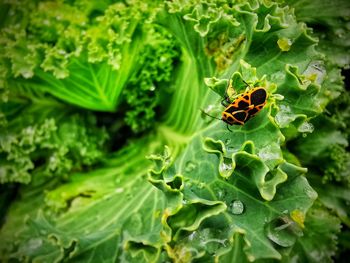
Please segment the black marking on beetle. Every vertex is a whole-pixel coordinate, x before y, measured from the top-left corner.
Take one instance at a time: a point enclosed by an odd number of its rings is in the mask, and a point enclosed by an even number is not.
[[[230,113],[231,114],[236,111],[240,109],[232,105],[230,106],[228,106],[227,110],[226,108],[224,112]]]
[[[257,108],[254,108],[250,109],[248,113],[249,115],[253,115],[257,113],[259,110]]]
[[[241,112],[237,112],[232,115],[238,120],[238,121],[243,122],[245,121],[247,117],[247,113],[243,111],[239,111]]]
[[[245,101],[241,100],[240,102],[239,100],[238,107],[240,110],[245,110],[249,105],[249,103]]]
[[[261,88],[256,90],[251,93],[251,104],[254,105],[259,105],[265,103],[267,96],[266,90]]]
[[[229,117],[228,115],[227,120],[229,123],[233,123],[234,121],[234,120],[230,115]]]

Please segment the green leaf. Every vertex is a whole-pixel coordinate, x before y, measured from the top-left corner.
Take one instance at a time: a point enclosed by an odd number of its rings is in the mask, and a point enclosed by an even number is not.
[[[181,246],[186,247],[186,252],[195,251],[192,256],[210,253],[203,245],[198,247],[190,242],[193,231],[206,231],[210,234],[220,229],[221,233],[219,240],[230,240],[235,232],[244,233],[246,245],[245,251],[250,259],[269,258],[281,258],[280,254],[273,246],[265,232],[265,226],[285,213],[289,214],[293,210],[298,209],[305,213],[317,195],[308,184],[305,178],[299,176],[306,171],[288,163],[277,166],[282,160],[280,156],[268,155],[265,151],[261,158],[254,154],[254,141],[260,149],[262,141],[267,142],[278,138],[271,131],[278,130],[267,117],[265,112],[265,116],[259,115],[256,120],[261,120],[254,132],[247,133],[245,139],[253,142],[242,146],[240,141],[229,141],[230,134],[223,128],[219,128],[215,125],[203,135],[196,136],[185,151],[176,160],[170,167],[164,159],[164,166],[157,172],[151,172],[151,181],[169,196],[171,192],[178,197],[171,202],[172,207],[167,214],[167,219],[164,223],[165,230],[171,235],[171,239],[180,240],[181,235],[185,240]],[[169,189],[166,182],[179,175],[183,176],[184,185],[178,189]],[[236,212],[232,206],[236,200],[241,202],[244,209],[240,212]],[[215,201],[223,207],[218,215],[211,207]],[[271,172],[268,181],[264,181],[267,172]],[[200,139],[204,136],[210,136],[217,139]],[[198,221],[204,221],[200,226],[194,227]],[[232,160],[230,161],[228,152],[233,152]],[[270,167],[264,164],[264,161],[270,162]],[[228,141],[226,145],[221,141],[226,139]],[[280,184],[278,191],[275,187]],[[265,202],[264,198],[271,202]],[[177,245],[173,249],[178,250]],[[234,159],[236,164],[231,163]],[[241,132],[237,130],[237,135]],[[196,204],[200,202],[200,207]],[[258,216],[255,211],[259,211]],[[288,174],[288,180],[282,184],[287,179]]]
[[[79,114],[68,107],[48,99],[46,100],[37,98],[36,103],[31,105],[27,103],[6,103],[0,106],[0,108],[6,115],[6,122],[0,132],[0,182],[5,183],[9,182],[30,183],[33,173],[40,177],[57,175],[65,178],[72,169],[81,170],[86,166],[93,165],[100,161],[104,155],[105,144],[108,138],[106,130],[102,127],[96,127],[96,119],[94,115],[88,114]]]
[[[147,145],[147,141],[143,140],[128,147],[107,162],[107,167],[86,173],[73,173],[65,184],[57,185],[53,181],[39,184],[32,184],[21,190],[20,198],[12,205],[6,222],[1,231],[2,242],[0,246],[2,259],[13,259],[22,260],[31,258],[35,261],[57,261],[67,258],[76,262],[97,261],[115,262],[117,260],[134,260],[140,262],[147,262],[157,260],[162,243],[160,223],[162,210],[165,204],[162,193],[148,183],[145,178],[145,170],[151,163],[143,157],[147,151],[152,151],[155,146],[143,147],[139,145]],[[17,237],[20,242],[15,244],[9,242]],[[48,211],[47,206],[52,207]]]
[[[145,32],[150,28],[141,26],[150,15],[151,9],[147,12],[140,7],[118,3],[107,6],[105,10],[101,10],[96,6],[85,7],[86,3],[74,3],[70,4],[52,1],[40,3],[24,3],[22,8],[13,3],[9,12],[15,16],[22,16],[27,19],[17,26],[10,26],[1,31],[0,39],[4,71],[1,75],[8,86],[23,86],[38,91],[47,92],[66,102],[88,109],[102,111],[115,111],[120,99],[120,95],[130,77],[140,66],[137,61],[140,53],[144,50]],[[91,19],[95,11],[98,15],[95,19]]]
[[[325,208],[318,204],[315,204],[308,212],[305,219],[305,223],[304,234],[293,248],[292,252],[287,257],[282,260],[285,262],[289,262],[293,260],[305,262],[333,262],[333,257],[335,254],[337,247],[337,234],[339,234],[341,226],[338,218],[330,214]]]
[[[81,0],[70,2],[31,2],[9,4],[15,15],[8,15],[1,25],[0,50],[0,86],[4,85],[2,97],[11,100],[0,119],[1,125],[9,125],[16,139],[27,122],[32,123],[40,133],[49,132],[51,139],[64,135],[53,147],[66,146],[73,158],[62,158],[78,165],[68,170],[65,162],[57,163],[57,168],[63,168],[67,176],[47,178],[42,170],[27,174],[33,179],[27,186],[21,186],[6,215],[1,231],[0,257],[3,261],[146,262],[232,262],[292,260],[329,260],[335,248],[333,232],[339,233],[339,221],[322,207],[312,206],[317,196],[322,204],[348,225],[347,186],[323,184],[311,163],[321,155],[314,145],[321,143],[320,148],[327,149],[326,139],[336,138],[343,142],[347,137],[346,115],[341,118],[342,125],[323,130],[311,119],[323,114],[328,103],[339,95],[343,88],[340,71],[335,65],[344,65],[329,57],[332,53],[316,48],[318,41],[311,36],[311,30],[295,16],[292,8],[278,2],[258,1],[243,2],[211,1],[169,1],[165,3],[132,1],[113,3]],[[219,104],[227,91],[230,98],[254,86],[264,87],[269,93],[265,107],[245,124],[228,126],[223,122],[201,114],[201,110],[216,118],[225,109]],[[82,109],[77,112],[77,122],[68,114],[55,122],[53,131],[44,128],[47,110],[50,114],[66,113],[48,106],[54,101],[44,96],[43,91],[81,108],[102,111],[114,111],[118,105],[118,114],[88,113]],[[103,133],[100,126],[107,122],[112,144],[101,151],[109,157],[98,163],[93,162]],[[49,144],[31,143],[29,158],[37,166],[46,161]],[[24,111],[22,100],[32,103],[37,110],[33,118],[10,118]],[[130,128],[137,132],[153,128],[136,141],[129,132]],[[334,161],[334,167],[345,151],[325,157]],[[98,121],[86,124],[84,115],[96,117]],[[79,150],[85,147],[88,157],[86,161]],[[296,143],[294,152],[290,144],[305,141],[305,148]],[[313,153],[307,155],[307,149],[316,149]],[[156,155],[165,146],[164,154]],[[312,238],[315,234],[321,247]],[[154,161],[153,167],[146,157]],[[341,126],[342,134],[336,131]]]
[[[326,59],[333,64],[342,67],[348,67],[350,63],[350,57],[347,50],[350,48],[349,28],[347,24],[349,20],[348,18],[350,14],[350,6],[349,1],[343,0],[338,0],[332,3],[322,0],[313,1],[293,0],[292,1],[288,0],[287,3],[295,9],[296,16],[299,21],[304,21],[310,26],[314,28],[314,34],[321,39],[320,44],[318,48],[326,55]],[[317,13],[313,11],[317,9]]]

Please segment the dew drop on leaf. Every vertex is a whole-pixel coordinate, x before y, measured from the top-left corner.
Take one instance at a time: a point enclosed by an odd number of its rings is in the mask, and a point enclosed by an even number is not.
[[[205,188],[206,184],[204,183],[199,183],[198,186],[199,189],[201,189]]]
[[[285,38],[280,38],[282,39],[278,39],[277,43],[281,51],[285,52],[290,50],[291,47],[293,42],[292,41],[291,39]]]
[[[187,172],[191,172],[197,167],[196,163],[192,161],[188,161],[185,166],[185,171]]]
[[[283,104],[279,106],[280,110],[276,115],[275,118],[275,120],[279,127],[282,128],[286,127],[297,118],[295,114],[293,114],[291,108],[287,105],[283,105]]]
[[[304,228],[305,215],[304,214],[301,210],[296,209],[294,210],[290,213],[290,215],[293,220],[294,221],[302,228]]]
[[[281,158],[281,157],[277,150],[276,152],[277,145],[274,145],[270,144],[265,147],[260,149],[258,153],[258,156],[263,160],[275,160]]]
[[[22,70],[21,75],[25,78],[27,79],[33,77],[34,73],[32,71],[28,70]]]
[[[307,133],[312,133],[314,129],[314,127],[311,123],[307,122],[302,123],[298,128],[299,133],[300,132]]]
[[[204,111],[207,113],[208,113],[213,110],[214,106],[215,105],[208,105],[205,109]]]
[[[306,187],[304,190],[305,194],[311,199],[313,199],[313,200],[317,198],[317,193],[310,187]]]
[[[282,81],[284,79],[285,75],[284,71],[279,71],[272,73],[270,76],[271,81],[276,82]]]
[[[124,190],[124,188],[116,188],[115,191],[115,193],[122,193]]]
[[[239,215],[243,213],[244,211],[244,205],[240,200],[237,200],[233,201],[230,205],[229,210],[232,214]]]
[[[41,247],[43,243],[43,240],[39,238],[33,238],[29,240],[28,245],[28,249],[31,251],[35,250]]]
[[[222,200],[226,195],[226,191],[224,190],[218,190],[217,192],[217,196],[219,200]]]
[[[227,178],[231,175],[232,171],[232,160],[228,158],[224,158],[224,160],[220,163],[219,168],[219,172],[222,177]]]
[[[231,139],[227,138],[229,139],[227,139],[224,141],[226,148],[226,149],[228,152],[232,152],[234,149],[235,148],[230,145],[231,143]]]
[[[321,84],[322,84],[326,74],[326,70],[324,66],[322,61],[312,61],[303,73],[303,74],[307,79],[310,82],[314,82],[320,85]]]
[[[296,242],[297,238],[303,235],[303,233],[301,227],[287,215],[283,215],[274,219],[265,225],[265,232],[268,238],[275,243],[283,247],[288,247],[292,246]]]

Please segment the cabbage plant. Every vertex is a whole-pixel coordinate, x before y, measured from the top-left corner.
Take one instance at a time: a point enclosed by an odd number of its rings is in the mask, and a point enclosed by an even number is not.
[[[170,1],[110,0],[1,0],[0,5],[0,207],[1,211],[0,258],[2,262],[326,262],[345,260],[345,253],[349,249],[350,157],[349,149],[350,101],[349,90],[350,4],[347,0],[325,1],[286,0],[274,1],[174,0]],[[228,125],[219,119],[224,108],[220,103],[227,95],[230,99],[254,87],[264,88],[268,95],[265,107],[243,125]]]

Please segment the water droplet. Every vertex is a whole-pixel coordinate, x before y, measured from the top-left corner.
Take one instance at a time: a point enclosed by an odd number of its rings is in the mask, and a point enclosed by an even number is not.
[[[273,98],[277,99],[275,100],[280,100],[280,101],[284,99],[284,96],[280,94],[273,94]]]
[[[22,70],[21,73],[22,76],[27,79],[33,77],[34,74],[33,71],[29,70]]]
[[[335,35],[340,38],[344,38],[345,34],[345,33],[344,29],[340,28],[336,30],[335,31]]]
[[[195,231],[194,231],[188,236],[188,240],[191,241],[193,241],[196,236],[197,232]]]
[[[237,215],[239,215],[243,213],[244,211],[244,205],[240,200],[236,200],[231,203],[229,208],[231,213]]]
[[[276,123],[279,125],[280,129],[281,128],[287,127],[289,124],[295,120],[297,116],[294,113],[293,115],[291,108],[288,106],[283,104],[279,106],[280,110],[276,115],[275,118]]]
[[[230,145],[231,143],[231,139],[227,139],[224,141],[225,147],[226,145],[226,150],[227,152],[231,152],[231,154],[234,150],[234,147]],[[230,155],[229,153],[228,155]]]
[[[318,196],[316,192],[310,187],[306,187],[304,190],[304,193],[311,199],[315,200],[317,197]]]
[[[314,126],[310,123],[305,121],[305,122],[301,124],[298,128],[298,131],[304,133],[312,133],[314,129]]]
[[[255,260],[256,258],[252,255],[248,255],[247,257],[250,262],[256,261]]]
[[[282,39],[278,39],[277,43],[280,49],[285,52],[290,50],[291,47],[293,43],[291,39],[285,38],[280,38]]]
[[[115,193],[122,193],[124,190],[124,188],[116,188],[115,191]]]
[[[268,238],[275,243],[283,247],[288,247],[292,246],[296,242],[297,238],[303,235],[303,233],[301,227],[288,216],[290,215],[282,215],[272,220],[272,221],[266,224],[265,228],[265,232]]]
[[[221,200],[226,196],[226,191],[221,189],[222,190],[218,190],[216,191],[217,195],[217,197],[220,201]]]
[[[206,184],[204,183],[199,183],[198,186],[199,189],[201,189],[205,188]]]
[[[275,145],[269,145],[265,147],[260,149],[258,153],[258,155],[261,159],[266,160],[273,160],[280,159],[281,157],[278,151],[275,150],[278,149],[279,146]]]
[[[290,215],[294,222],[295,222],[302,228],[304,228],[305,215],[304,214],[301,210],[296,209],[294,210],[290,213]]]
[[[56,52],[60,55],[65,55],[66,53],[66,51],[62,49],[60,49]]]
[[[212,105],[208,105],[205,109],[204,111],[207,113],[208,113],[212,110],[214,110],[212,109],[216,106]]]
[[[309,85],[308,84],[313,81],[318,84],[322,84],[326,74],[326,70],[324,66],[322,61],[314,61],[310,63],[307,68],[303,73],[303,75],[307,78],[307,82],[305,84]]]
[[[226,139],[225,141],[225,145],[226,145],[230,144],[231,140],[232,139]]]
[[[33,238],[29,240],[27,246],[28,244],[28,249],[31,251],[33,251],[41,247],[43,243],[42,239],[38,238]]]
[[[185,166],[185,171],[189,173],[190,172],[191,172],[197,167],[196,163],[192,161],[188,161]]]
[[[232,174],[232,160],[228,158],[224,158],[224,160],[220,163],[219,168],[219,172],[222,177],[227,178]]]
[[[278,71],[274,73],[270,76],[272,82],[278,82],[283,80],[285,76],[285,75],[284,71]]]

